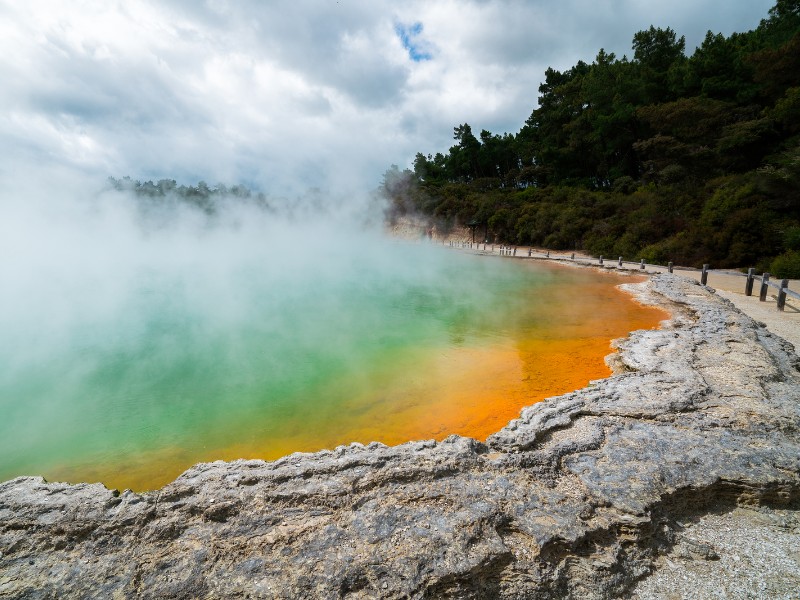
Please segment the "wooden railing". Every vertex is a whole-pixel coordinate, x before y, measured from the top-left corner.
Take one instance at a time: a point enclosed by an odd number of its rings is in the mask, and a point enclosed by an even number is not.
[[[520,251],[519,256],[535,258],[542,258],[554,260],[565,260],[589,264],[629,269],[633,266],[643,271],[649,268],[665,268],[670,273],[677,271],[699,272],[701,285],[707,285],[710,272],[711,273],[745,278],[745,296],[752,296],[755,281],[760,279],[759,300],[763,302],[767,300],[769,288],[777,289],[776,304],[779,311],[785,311],[787,296],[800,301],[800,293],[789,289],[789,279],[783,279],[780,283],[770,280],[771,274],[766,272],[757,277],[755,269],[750,268],[746,274],[741,272],[728,270],[712,270],[708,264],[704,264],[701,270],[690,267],[678,267],[669,262],[666,266],[647,264],[643,258],[639,262],[623,260],[621,256],[615,261],[610,261],[602,256],[595,258],[578,256],[574,253],[566,254],[553,254],[549,251],[539,252],[530,247],[526,250]],[[502,256],[518,256],[518,246],[512,246],[481,243],[459,242],[449,242],[450,246],[490,253],[498,253]]]
[[[789,289],[789,279],[784,279],[778,284],[770,280],[770,273],[764,272],[760,277],[759,301],[766,301],[769,286],[778,290],[777,301],[777,308],[782,312],[785,308],[786,300],[787,296],[800,300],[800,294],[794,291]],[[733,271],[720,271],[726,274],[744,277],[746,278],[745,287],[745,296],[752,296],[754,283],[756,279],[755,268],[749,268],[747,274]]]

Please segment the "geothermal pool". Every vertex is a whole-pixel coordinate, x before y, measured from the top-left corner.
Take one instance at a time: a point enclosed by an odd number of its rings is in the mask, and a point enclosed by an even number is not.
[[[543,398],[585,386],[590,380],[610,375],[602,357],[610,352],[609,341],[634,329],[655,327],[665,314],[638,304],[614,286],[631,279],[527,260],[475,256],[425,245],[382,242],[372,245],[324,243],[300,248],[253,239],[238,250],[233,237],[211,235],[200,245],[195,237],[187,247],[174,239],[149,257],[111,250],[111,256],[70,256],[17,283],[23,299],[1,324],[7,333],[0,342],[0,480],[25,474],[72,482],[100,481],[110,487],[144,490],[161,487],[196,462],[242,458],[273,459],[295,451],[313,451],[355,441],[396,444],[415,439],[443,438],[454,433],[484,439],[517,416],[521,408]]]

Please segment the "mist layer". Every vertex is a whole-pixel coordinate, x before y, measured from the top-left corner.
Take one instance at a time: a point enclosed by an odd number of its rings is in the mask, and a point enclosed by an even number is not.
[[[146,203],[125,194],[107,192],[90,198],[30,199],[29,204],[15,203],[14,227],[6,225],[3,232],[2,295],[0,354],[0,479],[29,473],[67,481],[101,481],[109,486],[148,489],[161,486],[198,461],[257,457],[274,458],[295,451],[312,451],[353,441],[394,443],[457,433],[485,439],[534,400],[579,387],[609,373],[603,362],[609,340],[635,328],[654,325],[661,316],[630,301],[612,286],[617,282],[593,273],[469,256],[440,248],[392,242],[330,214],[315,220],[233,202],[210,213],[167,201]]]

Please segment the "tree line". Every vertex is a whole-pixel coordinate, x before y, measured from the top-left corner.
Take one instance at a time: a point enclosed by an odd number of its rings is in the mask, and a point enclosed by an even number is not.
[[[685,40],[670,28],[651,27],[632,36],[632,59],[600,50],[591,64],[581,61],[564,72],[548,69],[539,88],[538,105],[516,134],[475,133],[467,122],[454,128],[454,144],[446,154],[417,154],[412,167],[401,171],[395,164],[385,173],[380,191],[390,200],[389,219],[408,213],[427,215],[441,230],[478,222],[492,240],[518,245],[539,245],[555,249],[582,249],[593,254],[699,266],[706,262],[718,267],[756,266],[782,277],[800,277],[800,0],[778,0],[754,30],[726,36],[709,32],[691,56],[686,55]]]
[[[156,182],[149,180],[143,182],[126,176],[121,178],[107,177],[107,187],[113,190],[130,193],[143,200],[156,201],[163,205],[165,201],[175,202],[201,211],[210,216],[216,214],[225,204],[232,201],[245,202],[267,209],[271,208],[270,199],[262,192],[254,192],[244,185],[240,184],[229,187],[220,183],[212,187],[204,181],[200,181],[195,185],[178,185],[175,179],[161,179]]]

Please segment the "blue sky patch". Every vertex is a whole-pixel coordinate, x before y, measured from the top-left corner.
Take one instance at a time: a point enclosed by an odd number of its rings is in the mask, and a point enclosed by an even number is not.
[[[429,50],[429,44],[420,38],[420,36],[423,30],[423,26],[421,22],[416,22],[411,24],[405,24],[399,23],[395,25],[395,30],[404,47],[408,52],[411,59],[416,62],[426,61],[432,59],[432,55]]]

